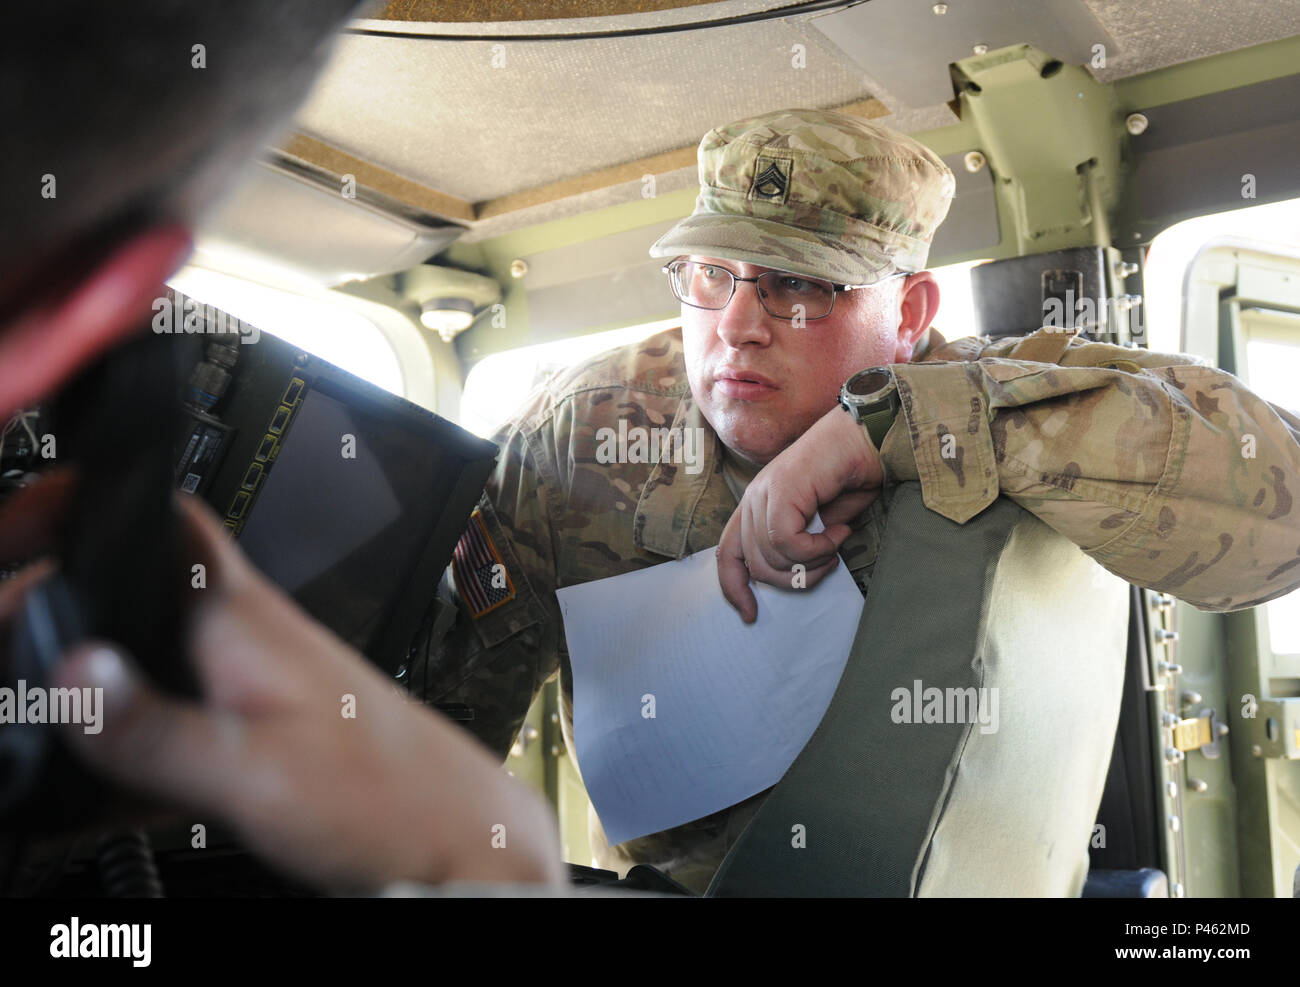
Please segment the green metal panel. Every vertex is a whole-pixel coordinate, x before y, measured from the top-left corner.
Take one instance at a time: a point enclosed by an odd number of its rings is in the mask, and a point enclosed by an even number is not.
[[[559,718],[559,688],[557,679],[548,684],[546,693],[547,715],[554,740],[545,753],[554,767],[554,802],[559,822],[564,860],[585,866],[594,866],[588,833],[590,801],[573,759],[565,749]]]
[[[1291,37],[1235,51],[1202,58],[1120,80],[1113,84],[1121,110],[1126,113],[1248,85],[1294,74],[1300,64],[1300,34]]]
[[[547,682],[530,707],[518,738],[508,755],[504,767],[510,775],[527,784],[547,798],[556,813],[563,859],[585,866],[593,866],[587,827],[589,800],[580,777],[566,749],[560,726],[558,678]]]
[[[1019,255],[1092,244],[1109,245],[1104,235],[1105,211],[1117,202],[1120,179],[1120,150],[1123,132],[1112,87],[1097,83],[1083,67],[1062,65],[1030,46],[1018,46],[961,61],[953,71],[960,90],[962,119],[969,114],[982,139],[982,148],[1001,189],[1010,194],[1010,217],[1004,215],[1004,244]],[[1094,202],[1102,207],[1094,213]]]
[[[548,781],[544,697],[539,695],[530,708],[526,716],[519,735],[506,758],[505,768],[510,775],[526,783],[553,802],[553,797]]]
[[[1221,615],[1203,614],[1179,604],[1179,618],[1185,625],[1179,650],[1187,681],[1207,690],[1206,703],[1212,698],[1232,732],[1223,742],[1232,778],[1205,776],[1210,785],[1203,796],[1190,796],[1183,828],[1188,857],[1201,866],[1197,880],[1189,876],[1189,891],[1199,896],[1234,892],[1228,881],[1218,893],[1213,877],[1231,871],[1225,858],[1233,834],[1228,831],[1234,813],[1208,809],[1207,801],[1220,787],[1226,799],[1235,787],[1235,829],[1238,876],[1235,893],[1252,897],[1290,897],[1300,857],[1300,754],[1287,731],[1295,731],[1300,700],[1300,655],[1282,655],[1272,652],[1265,607]],[[1189,323],[1183,327],[1187,347],[1247,381],[1246,345],[1252,317],[1268,322],[1270,336],[1291,316],[1296,322],[1290,338],[1300,347],[1300,258],[1229,242],[1207,248],[1196,258],[1187,290],[1217,298],[1217,306],[1189,298]],[[1199,751],[1187,754],[1187,768],[1205,771]],[[1221,706],[1213,689],[1216,665],[1225,687]]]
[[[1256,749],[1254,723],[1260,717],[1247,718],[1248,707],[1243,697],[1261,698],[1269,695],[1260,659],[1261,643],[1267,648],[1267,637],[1262,634],[1262,614],[1258,608],[1226,616],[1229,670],[1233,696],[1239,699],[1233,714],[1233,726],[1238,728],[1239,740],[1232,748],[1233,768],[1239,794],[1238,813],[1238,841],[1242,895],[1253,897],[1290,897],[1292,889],[1291,873],[1299,860],[1296,850],[1300,821],[1296,813],[1298,791],[1296,781],[1300,763],[1266,758]]]
[[[1220,740],[1215,758],[1200,750],[1188,752],[1182,762],[1170,771],[1182,804],[1168,807],[1181,815],[1182,840],[1185,853],[1184,881],[1187,897],[1238,897],[1240,893],[1237,838],[1237,806],[1240,795],[1234,782],[1229,749],[1235,737],[1229,735]],[[1178,676],[1174,708],[1179,717],[1193,717],[1204,709],[1214,709],[1219,718],[1226,722],[1232,711],[1232,696],[1225,659],[1222,615],[1205,613],[1179,601],[1174,614],[1178,637],[1175,657],[1183,672]]]
[[[698,192],[694,186],[655,197],[637,200],[517,230],[470,245],[456,244],[443,256],[451,262],[473,268],[497,279],[504,286],[504,318],[494,319],[490,313],[480,318],[473,327],[457,337],[456,343],[462,362],[467,366],[490,354],[529,345],[534,342],[529,326],[527,296],[521,282],[510,275],[511,262],[545,250],[591,241],[689,215]],[[611,324],[593,328],[592,332],[621,327]],[[647,251],[653,238],[647,236]]]

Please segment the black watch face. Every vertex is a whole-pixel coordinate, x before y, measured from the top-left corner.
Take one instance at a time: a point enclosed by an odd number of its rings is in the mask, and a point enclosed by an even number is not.
[[[846,382],[845,389],[848,393],[858,397],[866,397],[877,392],[886,386],[890,380],[888,372],[881,370],[873,370],[854,375]]]

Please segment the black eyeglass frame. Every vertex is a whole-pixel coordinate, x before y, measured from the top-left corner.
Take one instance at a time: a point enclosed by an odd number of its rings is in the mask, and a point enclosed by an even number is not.
[[[734,297],[737,282],[754,283],[759,302],[770,317],[792,322],[797,317],[776,315],[769,310],[761,293],[757,292],[757,281],[770,274],[782,275],[829,285],[832,291],[831,303],[826,313],[818,316],[804,316],[804,321],[814,321],[826,318],[833,312],[836,297],[842,292],[867,288],[914,272],[900,271],[869,284],[849,284],[832,282],[827,279],[791,272],[772,269],[752,278],[742,277],[720,264],[709,264],[678,257],[660,270],[669,276],[670,288],[678,301],[695,308],[708,311],[724,311]],[[676,279],[673,274],[673,268],[683,264],[695,264],[703,266],[715,267],[728,273],[732,279],[731,289],[727,299],[722,305],[715,307],[699,305],[682,298],[676,288]]]

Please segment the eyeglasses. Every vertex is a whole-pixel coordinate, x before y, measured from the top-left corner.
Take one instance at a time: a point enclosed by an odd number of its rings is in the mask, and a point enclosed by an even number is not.
[[[863,284],[841,284],[782,271],[767,271],[754,278],[740,277],[720,265],[678,259],[665,266],[662,271],[668,275],[671,288],[677,300],[693,307],[709,310],[725,309],[734,295],[737,282],[754,282],[760,304],[769,315],[784,320],[812,320],[824,318],[831,313],[837,293],[871,287]],[[910,272],[899,272],[887,279],[905,275]]]

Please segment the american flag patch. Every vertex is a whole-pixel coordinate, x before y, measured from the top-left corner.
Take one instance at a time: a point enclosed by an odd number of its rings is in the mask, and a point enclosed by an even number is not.
[[[488,534],[480,510],[476,509],[455,549],[453,559],[453,573],[457,590],[462,600],[469,608],[474,620],[515,598],[516,592],[508,572]]]

